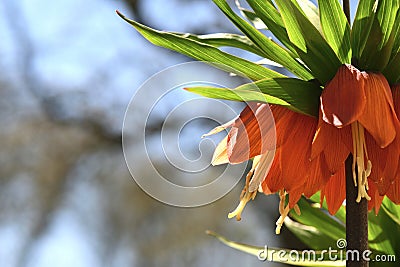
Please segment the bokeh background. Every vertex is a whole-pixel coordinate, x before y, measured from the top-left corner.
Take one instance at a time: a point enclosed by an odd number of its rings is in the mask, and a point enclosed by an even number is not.
[[[219,201],[200,208],[178,208],[163,204],[146,195],[136,184],[129,173],[122,153],[121,132],[125,110],[133,94],[148,77],[168,67],[192,60],[183,56],[151,45],[115,14],[116,9],[134,19],[157,29],[197,33],[236,32],[233,26],[209,0],[88,0],[84,1],[72,0],[1,0],[0,5],[0,225],[0,266],[33,267],[144,266],[282,266],[259,261],[255,258],[226,247],[204,233],[208,228],[237,241],[256,245],[301,247],[285,229],[280,237],[274,234],[275,222],[278,217],[276,196],[260,196],[246,207],[242,221],[228,220],[226,214],[236,207],[243,182]],[[181,136],[187,154],[197,156],[200,136],[215,126],[206,122],[187,125],[189,134]],[[163,116],[155,116],[149,123],[149,137],[158,139],[163,125]],[[144,176],[148,167],[141,162],[142,155],[138,155],[136,166]],[[174,176],[174,170],[164,161],[160,160],[158,165]],[[205,109],[212,111],[212,107],[200,105],[192,108],[191,113]],[[164,103],[167,110],[180,103],[172,101]],[[155,141],[154,150],[160,149]],[[232,105],[239,110],[241,105]]]

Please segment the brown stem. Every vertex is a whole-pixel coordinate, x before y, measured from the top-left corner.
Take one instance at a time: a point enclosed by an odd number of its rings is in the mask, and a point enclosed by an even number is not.
[[[367,261],[363,258],[363,254],[368,248],[368,204],[366,199],[363,197],[359,204],[356,201],[358,191],[354,184],[352,168],[352,156],[350,155],[347,159],[345,164],[346,172],[346,229],[347,251],[351,250],[356,252],[358,254],[348,253],[348,257],[346,263],[346,267],[365,267],[369,266]],[[357,255],[354,257],[351,255]]]

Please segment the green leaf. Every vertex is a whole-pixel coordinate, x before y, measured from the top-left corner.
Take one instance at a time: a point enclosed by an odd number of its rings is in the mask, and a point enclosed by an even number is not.
[[[276,78],[272,79],[265,79],[257,81],[251,84],[246,84],[238,87],[234,90],[259,90],[263,93],[283,100],[289,104],[288,108],[301,113],[317,117],[318,113],[319,98],[322,92],[321,88],[317,84],[312,81],[305,81],[294,78]]]
[[[357,61],[360,58],[363,51],[369,35],[371,30],[372,25],[375,16],[377,5],[378,0],[364,0],[362,1],[358,1],[358,5],[356,15],[353,24],[351,32],[351,40],[353,56]]]
[[[172,34],[198,42],[204,44],[210,45],[216,47],[233,47],[245,50],[253,53],[263,57],[264,55],[263,53],[248,37],[236,34],[226,33],[219,33],[202,35],[198,35],[187,33],[181,33],[171,32]]]
[[[383,73],[387,80],[388,80],[389,84],[397,84],[400,80],[400,67],[399,69],[400,63],[400,50],[395,54],[384,70]]]
[[[299,200],[298,204],[300,208],[302,214],[298,215],[292,211],[290,212],[290,216],[298,222],[304,225],[316,227],[320,232],[334,240],[344,239],[346,235],[345,230],[345,226],[339,222],[334,219],[325,212],[319,208],[313,207],[306,201],[304,197]]]
[[[382,203],[382,205],[381,207],[390,218],[399,226],[400,226],[400,205],[397,205],[395,204],[386,197],[385,197]]]
[[[342,205],[339,209],[334,216],[335,217],[341,222],[342,222],[344,226],[345,223],[346,217],[346,210],[344,205]],[[320,203],[321,194],[322,193],[318,192],[317,193],[310,197],[309,199],[315,203]],[[322,208],[325,208],[323,209],[328,210],[328,208],[325,198],[322,204]]]
[[[400,233],[400,226],[395,223],[386,213],[382,208],[377,216],[372,213],[369,213],[368,218],[368,232],[369,246],[372,250],[379,251],[386,254],[394,254],[400,249],[399,245],[398,236],[392,233]]]
[[[395,20],[393,27],[392,33],[394,41],[393,43],[392,52],[392,56],[393,56],[399,52],[400,46],[400,8],[397,12]]]
[[[378,71],[382,71],[388,63],[391,57],[394,40],[393,28],[395,24],[395,20],[400,4],[398,0],[393,1],[391,0],[381,0],[378,4],[375,16],[374,16],[371,28],[363,51],[359,60],[359,66],[364,69]],[[395,29],[396,33],[397,29]]]
[[[285,225],[298,239],[311,248],[317,250],[321,250],[326,249],[330,247],[335,247],[337,240],[332,238],[328,236],[323,233],[317,228],[313,226],[304,225],[294,221],[287,217],[284,221]]]
[[[312,24],[298,7],[290,0],[275,1],[278,6],[291,42],[297,47],[297,52],[302,61],[306,64],[316,78],[323,84],[330,80],[334,76],[341,64],[341,63],[335,53],[317,29]]]
[[[331,46],[342,63],[351,63],[351,55],[350,32],[350,27],[348,23],[345,15],[340,4],[337,0],[318,0],[320,17],[322,27],[325,37],[328,41]]]
[[[254,89],[252,90],[244,89],[246,90],[237,89],[233,89],[213,87],[207,87],[204,86],[200,87],[193,87],[185,88],[187,91],[201,95],[210,98],[220,99],[227,100],[245,102],[254,101],[259,102],[263,102],[285,106],[290,107],[290,104],[276,97],[269,95],[264,94]]]
[[[244,17],[252,23],[256,29],[262,29],[267,30],[267,27],[259,17],[252,11],[242,7],[240,3],[240,0],[235,0],[235,3],[241,14]]]
[[[287,33],[282,19],[279,13],[271,1],[247,0],[249,4],[255,12],[257,16],[261,19],[276,38],[286,47],[290,50],[292,54],[297,55],[295,47],[291,42]]]
[[[188,91],[208,97],[228,100],[241,101],[258,101],[285,106],[291,110],[312,116],[318,116],[318,108],[319,98],[322,91],[320,87],[311,81],[305,81],[293,78],[275,78],[273,79],[265,79],[252,83],[245,84],[233,89],[209,87],[195,87],[187,88]]]
[[[247,22],[241,18],[233,11],[225,0],[213,0],[220,9],[241,31],[256,45],[264,52],[264,57],[277,63],[285,67],[289,71],[301,78],[307,80],[314,78],[307,69],[306,69],[289,54],[289,52],[280,46],[260,32]]]
[[[298,5],[301,9],[308,19],[321,34],[322,32],[322,30],[320,22],[319,10],[314,3],[310,0],[296,0],[298,1],[293,1],[293,3]]]
[[[259,259],[271,262],[278,262],[296,266],[317,266],[324,267],[345,266],[345,261],[343,260],[329,261],[331,260],[318,260],[321,258],[323,259],[329,253],[319,251],[315,251],[315,256],[308,250],[301,251],[269,247],[261,247],[249,245],[232,241],[214,232],[210,231],[206,231],[207,234],[216,238],[222,243],[230,247],[257,257]],[[332,253],[333,257],[334,256],[340,257],[339,253]],[[299,259],[296,260],[297,254]]]
[[[268,78],[285,77],[283,75],[254,63],[221,51],[213,46],[205,44],[171,33],[162,31],[158,31],[129,19],[128,19],[120,13],[117,14],[131,25],[149,41],[156,45],[170,49],[198,60],[206,62],[226,71],[235,73],[241,76],[254,80],[258,80]]]

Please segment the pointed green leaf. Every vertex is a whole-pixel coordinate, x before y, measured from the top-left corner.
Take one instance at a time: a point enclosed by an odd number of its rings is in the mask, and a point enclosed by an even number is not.
[[[337,240],[330,237],[321,232],[317,227],[304,225],[294,221],[287,217],[284,221],[285,226],[301,241],[308,246],[313,249],[317,250],[321,250],[326,249],[330,247],[335,247]]]
[[[256,29],[262,29],[266,30],[267,28],[267,27],[259,17],[252,11],[242,7],[240,0],[235,0],[235,3],[241,14],[244,17],[252,23]]]
[[[392,58],[391,60],[385,68],[383,72],[390,85],[391,84],[397,84],[399,81],[400,83],[400,70],[399,65],[400,67],[400,49]]]
[[[321,209],[312,206],[306,201],[304,197],[299,200],[298,204],[300,208],[302,215],[297,215],[293,210],[290,214],[291,218],[295,219],[295,220],[304,225],[316,227],[320,231],[327,236],[335,240],[342,239],[346,237],[345,226],[339,222],[335,220]]]
[[[392,57],[396,54],[397,54],[400,48],[400,8],[397,12],[393,27],[392,33],[394,41],[393,40]]]
[[[274,79],[265,79],[252,83],[245,84],[234,89],[219,88],[211,87],[195,87],[187,88],[188,91],[208,97],[228,100],[241,101],[256,101],[285,106],[294,111],[312,116],[318,116],[318,110],[319,98],[322,91],[318,85],[310,81],[305,81],[293,78],[276,78]]]
[[[335,217],[341,222],[344,224],[345,224],[346,214],[345,206],[343,204],[339,209],[334,216]],[[322,193],[318,192],[309,198],[309,199],[315,203],[320,203],[321,199],[321,194]],[[326,210],[328,210],[328,206],[327,205],[326,200],[325,198],[322,204],[322,208],[323,208]]]
[[[382,203],[382,207],[381,207],[392,220],[399,226],[400,226],[400,205],[397,205],[395,204],[386,197],[385,197]]]
[[[245,50],[251,52],[260,56],[263,56],[263,52],[256,46],[254,44],[248,37],[236,34],[226,33],[219,33],[202,35],[198,35],[187,33],[182,33],[170,32],[175,35],[176,35],[205,44],[217,47],[233,47]]]
[[[329,40],[329,43],[342,63],[351,63],[351,55],[350,32],[350,27],[341,6],[337,0],[318,0],[320,17],[322,29],[324,33],[326,39]]]
[[[319,80],[321,84],[324,84],[333,77],[340,66],[342,64],[335,53],[317,29],[312,24],[298,7],[290,0],[282,0],[280,1],[276,1],[277,6],[278,6],[291,42],[297,46],[297,52],[302,61],[309,67],[315,77]]]
[[[261,19],[276,38],[286,47],[293,53],[297,55],[296,51],[293,44],[292,44],[286,31],[285,26],[281,17],[279,13],[271,1],[247,0],[249,4],[255,12],[257,16]]]
[[[247,89],[243,90],[239,89],[233,89],[213,87],[204,87],[206,86],[198,87],[189,87],[184,89],[188,91],[210,98],[220,99],[227,100],[245,102],[253,101],[258,102],[263,102],[285,106],[290,107],[290,104],[285,101],[273,96],[264,94],[257,90],[256,90],[254,85],[252,85],[252,90]]]
[[[388,63],[392,54],[392,49],[394,42],[393,26],[395,25],[395,19],[400,5],[399,0],[381,0],[378,4],[375,16],[374,16],[371,28],[363,51],[359,60],[359,66],[364,69],[378,71],[382,71]]]
[[[308,80],[314,78],[307,69],[306,69],[289,54],[288,51],[280,46],[260,32],[247,22],[241,18],[233,11],[225,0],[213,0],[215,3],[228,18],[256,45],[264,52],[264,57],[277,63],[285,67],[289,71],[301,78]]]
[[[351,32],[351,40],[353,56],[357,61],[360,58],[363,51],[369,35],[371,30],[372,24],[374,20],[377,6],[377,0],[364,0],[362,1],[358,1],[358,5],[356,15],[353,24]]]
[[[320,87],[315,83],[311,81],[305,81],[293,78],[277,78],[275,79],[266,79],[260,80],[251,84],[246,84],[238,87],[234,90],[259,90],[263,93],[283,100],[289,104],[288,107],[295,111],[317,117],[318,113],[319,98],[322,91]]]
[[[254,80],[258,80],[268,78],[285,77],[283,75],[254,63],[221,51],[213,46],[205,44],[167,32],[162,31],[158,31],[127,18],[120,13],[117,14],[135,28],[140,33],[153,44],[173,50],[198,60],[213,64],[226,71],[235,73],[241,76]]]
[[[207,234],[216,238],[222,243],[230,247],[257,257],[260,261],[261,260],[272,262],[278,262],[296,266],[309,266],[332,267],[345,266],[345,262],[344,260],[338,260],[334,261],[326,259],[327,260],[319,260],[327,257],[329,253],[319,251],[315,251],[314,255],[310,250],[301,251],[269,247],[259,247],[236,242],[230,240],[214,232],[210,231],[206,231]],[[332,253],[332,256],[335,256],[340,259],[340,253]],[[296,259],[298,255],[298,260]]]
[[[382,208],[379,212],[378,217],[373,213],[369,213],[368,218],[368,231],[369,247],[373,250],[383,252],[386,254],[393,254],[400,249],[398,238],[399,237],[392,233],[400,233],[400,226],[395,223],[386,213]]]
[[[321,34],[322,34],[322,30],[320,22],[319,10],[317,6],[310,0],[296,0],[298,1],[293,1],[293,3],[298,5],[301,9],[308,19]]]

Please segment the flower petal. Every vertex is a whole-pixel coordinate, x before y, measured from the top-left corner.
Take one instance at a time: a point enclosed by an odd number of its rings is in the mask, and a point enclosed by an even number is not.
[[[364,110],[366,103],[366,98],[364,90],[364,80],[367,75],[365,72],[360,72],[358,69],[351,65],[346,64],[340,67],[334,78],[325,86],[320,99],[323,116],[324,121],[339,128],[348,125],[357,120]]]
[[[227,137],[228,139],[227,135],[217,146],[214,152],[211,163],[214,166],[229,163],[227,152]]]
[[[279,147],[275,152],[275,156],[270,169],[261,185],[262,190],[264,194],[270,194],[275,193],[282,189],[283,189],[282,180],[281,182],[282,176],[280,162],[280,156],[281,150]]]
[[[341,166],[343,167],[339,170],[338,170],[336,174],[330,177],[330,178],[321,192],[321,198],[325,198],[327,203],[329,214],[334,215],[338,211],[346,197],[346,183],[345,170],[345,166]]]
[[[312,145],[311,159],[313,159],[317,156],[324,152],[325,158],[326,163],[329,170],[333,175],[337,170],[341,168],[348,156],[350,151],[343,141],[343,139],[348,138],[347,142],[351,142],[351,136],[350,127],[339,129],[331,125],[326,123],[322,118],[322,113],[320,110],[320,114],[316,133],[315,133]]]
[[[254,157],[265,153],[269,150],[273,150],[275,147],[275,123],[271,112],[270,112],[268,104],[250,103],[241,113],[238,118],[234,123],[228,135],[227,146],[227,154],[231,163],[239,163]]]
[[[398,205],[400,204],[400,178],[398,177],[395,181],[390,187],[387,193],[386,194],[389,199],[393,202]]]
[[[364,89],[367,100],[364,112],[361,114],[358,120],[373,137],[378,145],[383,148],[389,145],[394,139],[396,135],[396,131],[395,127],[399,124],[397,117],[394,110],[392,95],[389,85],[385,77],[381,74],[370,73],[365,81]]]
[[[368,209],[370,212],[373,208],[374,210],[376,215],[378,214],[381,204],[383,200],[384,196],[380,195],[378,191],[377,185],[373,182],[371,183],[370,181],[369,186],[368,194],[371,198],[370,202],[369,200],[368,203]]]
[[[372,164],[371,174],[368,178],[375,182],[380,195],[384,195],[389,188],[391,184],[394,180],[396,176],[398,165],[399,159],[398,155],[400,147],[400,141],[398,137],[391,144],[385,148],[380,148],[375,142],[372,136],[367,133],[365,137],[368,154]]]
[[[315,131],[317,122],[315,118],[296,113],[294,114],[288,124],[285,132],[284,133],[286,141],[282,146],[280,157],[282,171],[283,183],[284,188],[289,191],[290,190],[303,185],[307,177],[310,170],[311,164],[310,158],[311,154],[311,144]]]

